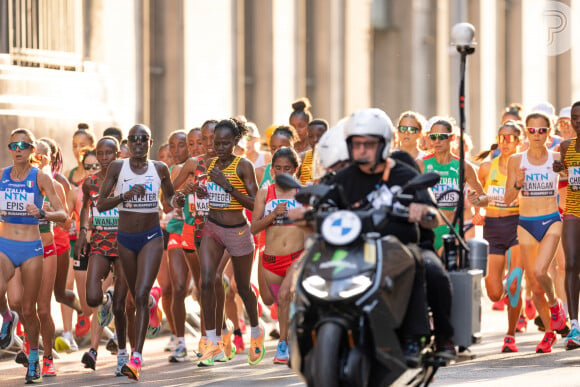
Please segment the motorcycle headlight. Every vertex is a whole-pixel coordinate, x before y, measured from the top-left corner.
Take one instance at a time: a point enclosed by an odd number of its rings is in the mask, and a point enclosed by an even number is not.
[[[306,278],[302,281],[302,285],[305,291],[315,297],[322,299],[346,299],[362,293],[368,289],[372,284],[372,278],[366,274],[361,274],[356,276],[339,280],[327,281],[317,275],[312,275]]]

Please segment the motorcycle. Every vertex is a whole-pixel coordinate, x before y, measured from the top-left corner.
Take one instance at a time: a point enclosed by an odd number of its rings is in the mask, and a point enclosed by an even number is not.
[[[404,382],[408,385],[428,385],[437,369],[447,363],[433,354],[432,345],[426,345],[422,353],[419,367],[412,369],[408,367],[397,333],[405,315],[415,274],[415,258],[420,252],[402,243],[392,235],[382,236],[377,232],[388,222],[399,220],[406,222],[408,218],[408,205],[413,199],[413,191],[431,187],[439,181],[439,174],[433,173],[416,176],[394,195],[389,205],[369,209],[341,210],[338,205],[327,200],[329,193],[336,189],[340,195],[340,187],[325,184],[303,187],[289,175],[278,175],[275,182],[285,189],[297,188],[296,198],[299,202],[312,206],[303,219],[315,223],[315,232],[306,242],[305,251],[295,275],[295,298],[291,306],[290,337],[290,366],[312,386],[381,386]]]

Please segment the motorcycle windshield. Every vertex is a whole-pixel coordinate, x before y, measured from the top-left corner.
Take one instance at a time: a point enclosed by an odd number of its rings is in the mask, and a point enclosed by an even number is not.
[[[346,246],[334,246],[323,243],[318,243],[317,248],[312,249],[310,254],[305,257],[304,268],[303,272],[305,277],[316,274],[326,280],[338,280],[355,276],[361,273],[367,272],[374,269],[376,265],[376,249],[374,244],[368,243],[363,243]]]

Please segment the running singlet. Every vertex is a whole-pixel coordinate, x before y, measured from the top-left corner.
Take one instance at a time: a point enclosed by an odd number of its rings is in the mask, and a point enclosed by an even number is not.
[[[186,202],[184,206],[184,219],[186,223],[195,227],[194,231],[194,235],[199,235],[201,238],[201,231],[209,213],[209,197],[204,197],[200,198],[196,193],[190,193],[186,198]],[[195,179],[198,181],[201,186],[206,186],[207,184],[206,170],[203,158],[199,157],[197,160],[197,166],[194,172]]]
[[[499,157],[491,160],[490,170],[484,185],[484,189],[489,200],[488,208],[516,213],[519,213],[519,203],[517,197],[512,203],[506,204],[504,200],[507,176],[500,172],[499,163]]]
[[[580,218],[580,153],[576,151],[577,138],[573,138],[568,148],[563,161],[568,170],[568,185],[566,189],[567,194],[564,215],[572,215]]]
[[[211,181],[210,174],[214,167],[218,159],[217,157],[211,160],[207,172],[208,177],[207,182],[207,190],[209,198],[209,209],[232,210],[241,210],[244,208],[239,201],[233,197],[217,184]],[[237,167],[241,157],[237,155],[234,159],[222,172],[231,185],[240,192],[247,196],[247,192],[243,182],[237,173]]]
[[[271,163],[270,163],[266,165],[264,172],[259,188],[264,188],[268,186],[273,183],[274,183],[274,180],[271,173]]]
[[[0,184],[0,213],[1,221],[14,224],[39,224],[39,219],[29,214],[26,210],[27,204],[33,204],[42,209],[44,197],[38,187],[37,182],[38,168],[32,166],[25,180],[19,181],[12,180],[10,174],[13,167],[11,166],[4,169]]]
[[[288,210],[302,207],[302,204],[298,202],[294,199],[278,199],[276,195],[275,184],[271,184],[268,188],[264,213],[264,217],[268,216],[276,208],[279,203],[286,202],[286,212],[282,215],[278,215],[272,223],[268,227],[272,226],[276,226],[291,225],[292,223],[288,217]]]
[[[553,152],[548,151],[548,160],[542,165],[532,165],[529,161],[527,156],[528,152],[527,151],[522,154],[520,168],[525,168],[525,178],[523,186],[520,192],[523,198],[536,197],[556,197],[558,194],[558,185],[559,175],[553,171],[553,160],[554,162]]]
[[[101,233],[107,238],[110,236],[115,239],[118,226],[118,221],[119,211],[116,207],[100,213],[97,208],[97,204],[99,193],[99,187],[97,184],[97,178],[95,175],[89,177],[89,201],[92,230]]]
[[[115,196],[119,195],[128,191],[136,184],[140,184],[144,185],[146,191],[144,195],[140,196],[135,195],[129,199],[124,201],[117,206],[120,211],[126,211],[144,213],[155,213],[159,211],[159,196],[161,181],[153,161],[148,160],[148,167],[145,173],[141,175],[136,174],[130,169],[129,159],[124,159],[122,167],[120,171],[115,189]]]
[[[304,156],[304,160],[300,167],[300,180],[301,184],[305,185],[312,181],[312,172],[313,154],[313,150],[309,148],[306,152]]]
[[[45,218],[43,219],[39,219],[39,227],[40,233],[48,233],[53,232],[53,228],[54,224],[53,222],[49,221]],[[46,196],[44,199],[44,203],[49,202],[48,198]]]
[[[447,164],[441,164],[437,162],[434,155],[429,155],[424,159],[425,173],[434,172],[438,173],[441,177],[440,181],[432,189],[435,196],[437,198],[440,209],[451,211],[455,210],[459,199],[459,192],[449,192],[442,196],[441,196],[444,192],[452,189],[455,190],[459,190],[459,160],[453,155],[451,162]]]
[[[182,216],[177,217],[178,214],[179,216],[179,212],[174,212],[178,210],[173,209],[174,213],[175,216],[171,217],[166,227],[166,231],[169,233],[175,233],[181,235],[182,235],[183,230],[184,220]],[[173,166],[169,167],[170,174],[175,166],[176,165],[171,165]],[[182,163],[181,166],[183,165]]]

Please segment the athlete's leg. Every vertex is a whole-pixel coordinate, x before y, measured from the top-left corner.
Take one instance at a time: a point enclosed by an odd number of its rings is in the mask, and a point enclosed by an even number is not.
[[[244,256],[232,257],[232,261],[238,292],[244,303],[252,327],[258,327],[259,321],[257,303],[257,298],[251,286],[250,282],[253,259],[253,251],[252,253]]]
[[[23,291],[23,302],[22,306],[23,310],[22,318],[25,330],[28,336],[29,344],[31,349],[38,348],[38,343],[40,327],[40,321],[38,316],[36,307],[40,290],[43,265],[43,256],[37,256],[27,260],[20,266]]]
[[[185,300],[188,291],[190,278],[188,266],[183,248],[173,248],[168,251],[169,264],[168,264],[171,283],[172,297],[172,304],[168,314],[172,315],[173,324],[172,333],[179,338],[183,338],[185,334],[185,321],[186,317]],[[165,299],[165,292],[163,297]]]
[[[577,238],[580,234],[580,218],[569,216],[563,221],[562,244],[564,249],[566,261],[565,265],[566,271],[566,278],[565,285],[568,304],[568,311],[571,320],[578,320],[578,309],[580,294],[580,245]]]
[[[201,271],[201,301],[206,330],[216,330],[216,313],[217,309],[216,292],[216,276],[218,269],[221,260],[217,257],[222,257],[224,253],[224,247],[216,242],[214,239],[208,236],[203,236],[199,252]]]
[[[534,267],[534,275],[540,285],[544,291],[550,305],[554,305],[558,300],[556,294],[553,280],[549,273],[549,268],[554,258],[555,254],[562,232],[562,222],[556,222],[550,226],[545,235],[540,243],[538,248],[536,261]]]
[[[43,264],[41,285],[37,305],[38,316],[41,322],[40,326],[42,339],[44,348],[44,357],[52,356],[52,347],[55,336],[55,327],[51,312],[51,301],[56,273],[57,267],[57,255],[51,255],[43,260]]]
[[[171,277],[170,265],[169,261],[171,253],[166,250],[164,250],[159,272],[157,276],[157,280],[162,290],[161,304],[165,312],[165,316],[168,322],[172,335],[176,335],[176,330],[173,312],[172,313],[173,303],[173,281]]]

